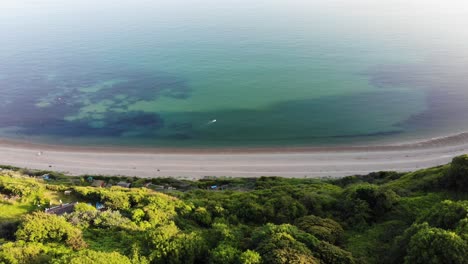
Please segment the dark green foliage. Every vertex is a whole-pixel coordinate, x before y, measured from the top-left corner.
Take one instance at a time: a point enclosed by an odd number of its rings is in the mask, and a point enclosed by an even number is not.
[[[447,174],[446,181],[447,186],[452,189],[459,191],[468,191],[468,155],[462,155],[464,156],[455,157],[453,160],[449,170]]]
[[[312,215],[299,218],[295,221],[295,225],[300,229],[318,238],[319,239],[324,240],[330,243],[334,244],[338,242],[341,238],[344,232],[344,231],[340,224],[333,220],[332,219],[322,218],[315,216]]]
[[[95,203],[101,201],[101,193],[99,189],[90,187],[82,187],[76,186],[72,188],[75,194],[80,200],[82,202],[88,202]]]
[[[13,166],[7,165],[0,165],[0,169],[6,170],[17,171],[21,169],[21,168]]]
[[[273,195],[269,200],[264,206],[267,208],[271,208],[272,218],[271,220],[276,223],[289,223],[294,221],[294,219],[304,216],[307,212],[304,206],[300,202],[293,198],[289,195],[285,194],[279,194],[277,195]]]
[[[4,222],[0,222],[0,238],[2,238],[6,240],[14,240],[15,238],[15,232],[16,232],[19,225],[19,221],[6,221]]]
[[[212,218],[210,213],[207,209],[203,207],[198,207],[200,208],[196,208],[193,213],[193,219],[202,226],[206,227],[210,226],[211,222],[212,222]]]
[[[328,264],[332,264],[336,263],[345,264],[354,264],[355,262],[353,258],[351,253],[344,250],[336,246],[324,241],[321,241],[315,248],[314,254],[321,262],[319,263]]]
[[[399,198],[392,190],[375,185],[367,184],[360,184],[358,185],[354,185],[345,190],[343,200],[342,209],[344,213],[343,215],[343,219],[350,224],[357,225],[362,225],[366,223],[370,223],[376,221],[386,213],[392,209],[397,202]]]
[[[430,226],[445,229],[455,229],[461,219],[467,217],[468,213],[468,201],[460,201],[456,202],[447,200],[436,205],[432,208],[417,221],[422,222],[427,222]]]
[[[455,230],[455,231],[460,237],[466,241],[468,241],[468,217],[459,221],[459,222]]]
[[[413,236],[421,230],[430,228],[426,222],[422,224],[413,224],[410,228],[406,229],[402,235],[395,238],[394,242],[390,251],[385,260],[386,263],[403,263],[405,258],[407,255],[410,242]]]
[[[345,187],[353,184],[364,183],[379,184],[384,184],[391,181],[398,179],[404,175],[403,173],[394,172],[390,171],[383,171],[379,172],[374,172],[364,176],[359,175],[344,177],[340,179],[332,181],[336,184],[340,186]]]
[[[240,262],[240,257],[241,251],[238,249],[230,245],[226,244],[220,244],[210,252],[210,263],[215,264],[236,264]]]

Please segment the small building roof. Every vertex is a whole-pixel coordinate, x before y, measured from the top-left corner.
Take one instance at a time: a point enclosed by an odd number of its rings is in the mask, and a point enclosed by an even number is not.
[[[45,209],[45,212],[51,214],[62,215],[66,213],[72,213],[74,210],[75,205],[79,202],[76,202],[72,203],[64,204],[50,208]]]
[[[131,184],[132,183],[129,183],[121,181],[122,182],[119,182],[118,181],[117,186],[126,187],[124,188],[129,188]]]
[[[105,186],[105,182],[102,180],[94,180],[91,185],[95,187],[103,187]]]

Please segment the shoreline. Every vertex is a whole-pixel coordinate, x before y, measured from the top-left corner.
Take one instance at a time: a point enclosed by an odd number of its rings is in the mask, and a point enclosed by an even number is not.
[[[24,149],[41,149],[50,151],[79,152],[121,153],[163,154],[220,154],[227,153],[231,154],[266,153],[292,153],[315,152],[359,151],[390,151],[405,150],[446,146],[452,146],[464,144],[468,144],[468,131],[454,134],[426,139],[404,141],[400,143],[371,144],[367,145],[362,144],[356,145],[316,146],[276,146],[254,147],[159,147],[141,147],[119,146],[84,146],[60,144],[54,144],[30,142],[21,140],[8,139],[0,137],[0,148],[6,147]]]
[[[229,177],[249,177],[272,176],[295,177],[338,177],[387,170],[404,172],[446,164],[455,156],[468,153],[468,132],[421,141],[405,142],[394,144],[362,146],[308,147],[224,148],[217,149],[189,148],[160,148],[88,147],[38,144],[4,139],[0,139],[0,164],[35,169],[59,171],[72,175],[94,174],[111,176],[115,175],[145,177],[171,177],[193,179],[199,179],[206,176]]]

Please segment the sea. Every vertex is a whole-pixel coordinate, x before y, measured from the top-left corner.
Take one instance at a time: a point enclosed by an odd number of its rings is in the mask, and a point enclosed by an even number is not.
[[[74,1],[52,0],[17,0],[0,2],[0,138],[37,143],[67,145],[196,148],[255,147],[293,147],[386,144],[439,137],[468,131],[468,2],[461,0],[434,1],[430,0],[352,0],[118,0],[84,0]]]

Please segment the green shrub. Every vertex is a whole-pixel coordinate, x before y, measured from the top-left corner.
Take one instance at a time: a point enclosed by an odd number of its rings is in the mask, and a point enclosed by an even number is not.
[[[459,191],[468,191],[468,155],[464,155],[460,156],[454,158],[451,165],[446,177],[446,183],[449,188]]]
[[[331,219],[318,217],[312,215],[299,218],[295,221],[295,225],[300,229],[312,235],[313,235],[319,239],[324,240],[330,243],[334,244],[340,240],[344,232],[344,231],[340,224],[335,221]]]
[[[408,253],[405,259],[405,264],[434,264],[445,263],[464,264],[468,263],[468,244],[456,234],[439,228],[424,228],[411,237],[408,249]]]
[[[85,248],[87,244],[83,241],[81,230],[73,226],[65,220],[65,218],[53,214],[49,214],[42,212],[37,212],[25,216],[16,233],[17,240],[22,240],[30,242],[38,242],[42,243],[49,242],[63,242],[75,249]]]
[[[90,250],[84,250],[64,257],[53,263],[56,264],[112,264],[132,264],[129,258],[120,254],[116,252],[102,252]]]
[[[446,200],[437,204],[426,213],[419,218],[418,223],[427,222],[430,226],[445,229],[455,229],[461,219],[467,217],[468,213],[468,201],[460,201],[456,202],[448,200]]]
[[[355,262],[353,258],[351,253],[344,250],[338,247],[327,242],[321,241],[315,248],[313,252],[315,256],[319,259],[321,264],[333,264],[337,263],[344,264],[354,264]]]

